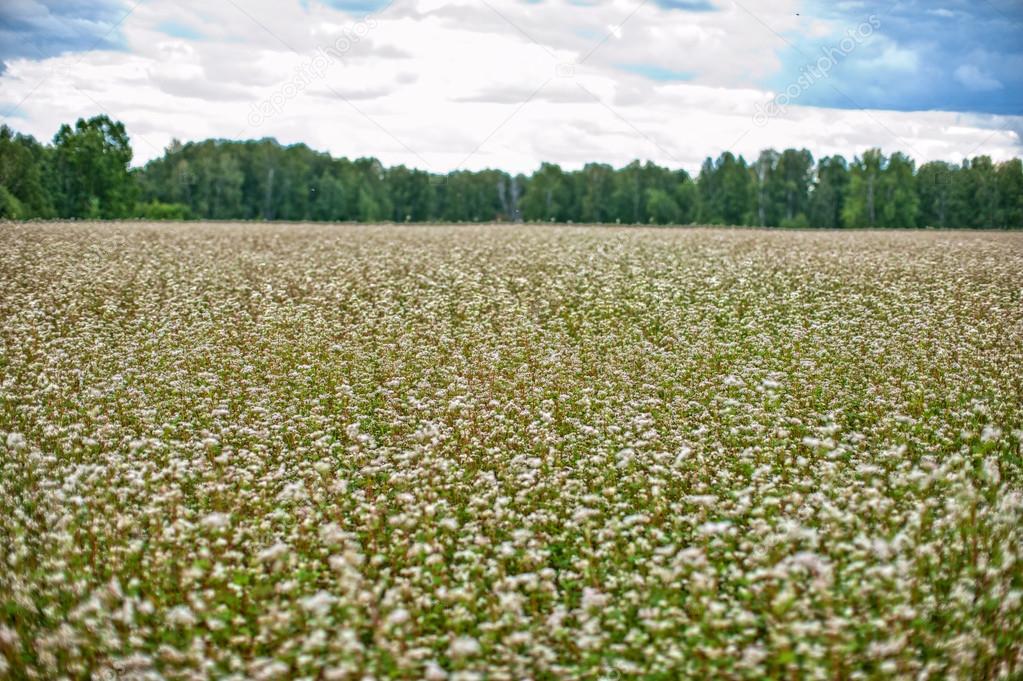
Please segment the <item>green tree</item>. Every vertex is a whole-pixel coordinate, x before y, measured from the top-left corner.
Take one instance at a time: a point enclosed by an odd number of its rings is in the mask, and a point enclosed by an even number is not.
[[[569,173],[556,164],[545,163],[529,178],[492,169],[435,175],[403,166],[386,168],[375,158],[346,159],[315,151],[302,144],[283,146],[273,140],[172,142],[163,155],[140,169],[130,170],[131,150],[124,126],[102,116],[62,126],[50,147],[0,125],[0,217],[144,217],[150,219],[228,219],[450,221],[528,220],[674,224],[701,221],[712,224],[834,227],[1023,227],[1023,163],[1018,159],[996,164],[983,155],[957,166],[933,161],[916,169],[914,161],[900,152],[889,157],[873,148],[849,164],[841,156],[823,157],[816,166],[809,150],[765,150],[752,165],[729,152],[705,161],[695,183],[686,172],[636,160],[619,169],[595,162]]]
[[[774,179],[775,171],[779,161],[779,153],[772,149],[762,151],[757,160],[751,167],[755,182],[756,206],[756,224],[762,227],[779,225],[779,217],[776,210],[778,202],[775,195],[778,184]]]
[[[342,180],[330,170],[324,170],[315,183],[315,198],[310,213],[310,219],[321,221],[339,221],[351,218],[347,210],[346,189]]]
[[[611,197],[612,213],[616,221],[636,224],[647,222],[645,204],[647,184],[647,175],[642,164],[637,160],[630,163],[615,173],[614,186]]]
[[[1023,161],[1017,158],[998,164],[996,171],[999,199],[999,210],[1000,218],[997,226],[1018,229],[1023,228]]]
[[[967,227],[976,228],[989,228],[996,227],[998,223],[999,202],[998,182],[995,167],[990,156],[981,156],[973,158],[964,170],[964,178],[963,187],[970,210]]]
[[[117,218],[129,215],[134,205],[136,187],[128,170],[133,153],[123,123],[111,121],[105,114],[87,120],[79,119],[74,128],[63,124],[54,139],[54,183],[59,193],[57,210],[61,217]]]
[[[667,191],[657,188],[648,188],[646,194],[646,210],[649,222],[657,224],[678,224],[682,218],[682,212],[677,202]]]
[[[170,220],[181,221],[189,219],[189,212],[188,207],[183,204],[175,203],[164,203],[156,200],[148,202],[136,204],[134,211],[134,216],[142,219],[159,221],[160,220]]]
[[[424,171],[406,168],[403,164],[386,170],[386,182],[391,200],[393,211],[392,219],[398,222],[410,221],[417,222],[428,220],[435,209],[434,187],[429,174]]]
[[[46,185],[45,174],[48,163],[48,150],[40,144],[32,137],[16,133],[6,125],[1,125],[0,130],[0,186],[4,191],[2,214],[6,217],[50,217],[54,212]]]
[[[843,222],[847,227],[879,227],[877,207],[882,170],[888,161],[880,149],[870,149],[861,157],[856,157],[851,165],[849,185],[843,208]]]
[[[957,205],[956,185],[959,181],[957,166],[944,162],[936,161],[922,165],[917,174],[917,191],[920,203],[918,226],[943,228],[955,226],[960,226],[960,212]]]
[[[730,152],[725,152],[716,161],[706,160],[699,176],[698,183],[700,202],[700,220],[708,224],[742,225],[754,223],[755,218],[754,197],[755,193],[754,176],[741,156],[737,158]]]
[[[843,227],[843,209],[850,182],[848,163],[844,157],[837,155],[820,159],[816,169],[815,178],[811,192],[808,222],[812,227],[831,228]]]
[[[900,152],[896,152],[889,159],[882,176],[881,226],[895,228],[910,228],[917,226],[920,199],[917,192],[914,161]]]
[[[597,223],[612,222],[620,217],[614,210],[612,203],[612,196],[615,185],[615,170],[608,164],[589,163],[578,174],[577,192],[581,197],[578,219],[583,222]]]
[[[556,164],[544,163],[531,177],[525,189],[521,204],[524,219],[530,221],[569,221],[572,217],[572,192],[570,183],[562,169]]]
[[[812,154],[807,150],[785,149],[779,158],[772,178],[777,185],[777,189],[772,194],[778,203],[774,209],[779,216],[779,224],[785,226],[805,226],[807,222],[807,213],[809,209],[810,188],[813,176],[814,163]]]
[[[4,186],[0,184],[0,218],[9,219],[21,219],[26,217],[24,208],[19,200]]]

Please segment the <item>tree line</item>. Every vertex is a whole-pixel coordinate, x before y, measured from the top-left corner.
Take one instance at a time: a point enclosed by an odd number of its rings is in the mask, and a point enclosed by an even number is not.
[[[594,162],[572,172],[547,162],[529,176],[496,170],[456,171],[441,175],[403,166],[385,167],[375,158],[335,158],[301,144],[282,146],[274,140],[173,142],[160,157],[139,168],[131,168],[132,150],[124,125],[103,115],[61,127],[49,145],[0,126],[0,217],[17,219],[40,218],[112,219],[116,218],[395,222],[526,221],[644,224],[700,224],[778,227],[892,227],[1023,228],[1023,163],[1018,159],[997,163],[984,155],[958,163],[930,162],[918,167],[907,155],[872,149],[850,161],[839,155],[816,159],[807,149],[765,150],[752,162],[728,152],[706,160],[695,179],[688,172],[635,161],[621,168]]]

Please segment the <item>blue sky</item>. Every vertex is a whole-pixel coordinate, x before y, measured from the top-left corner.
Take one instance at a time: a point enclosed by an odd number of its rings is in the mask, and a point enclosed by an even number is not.
[[[803,95],[797,104],[841,108],[872,108],[904,111],[933,110],[978,112],[996,114],[1023,114],[1023,4],[1012,0],[946,0],[938,3],[915,0],[869,0],[846,2],[806,1],[799,6],[800,20],[794,30],[775,29],[766,21],[762,31],[776,31],[784,40],[776,45],[782,64],[756,84],[781,90],[830,48],[840,46],[848,31],[876,17],[880,25],[869,41],[859,46],[836,64],[826,82]],[[0,5],[0,62],[19,57],[35,59],[91,49],[125,49],[125,43],[119,24],[134,3],[120,0],[14,0]],[[691,80],[700,75],[689,69],[675,69],[662,64],[626,63],[620,67],[658,81]],[[663,8],[678,13],[681,21],[687,13],[723,11],[731,3],[727,0],[655,0]],[[388,0],[326,0],[326,5],[353,13],[369,13],[389,4]],[[168,20],[157,27],[171,37],[202,39],[200,28]],[[832,21],[834,30],[826,35],[813,35],[805,28],[817,19]],[[576,0],[582,6],[596,3]],[[753,8],[748,1],[739,7]]]
[[[818,153],[856,154],[873,145],[922,159],[1023,155],[1023,3],[1007,0],[649,0],[60,0],[0,0],[0,118],[14,127],[48,139],[61,123],[88,113],[105,113],[128,123],[140,161],[155,156],[173,138],[273,136],[350,156],[361,154],[432,169],[494,165],[525,170],[546,159],[573,166],[591,160],[621,163],[637,158],[696,169],[705,156],[730,150],[750,156],[767,147],[806,146]],[[309,67],[324,48],[345,47],[311,78]],[[830,54],[827,77],[813,71]]]
[[[119,49],[124,47],[122,35],[116,27],[130,6],[120,0],[6,0],[0,3],[0,62],[19,57],[37,59],[93,49]]]
[[[922,2],[918,0],[877,0],[860,2],[811,2],[804,11],[808,22],[813,17],[825,17],[835,22],[836,30],[828,36],[811,37],[797,30],[784,34],[791,45],[783,51],[784,67],[767,83],[781,90],[805,65],[816,61],[828,47],[838,46],[847,33],[875,16],[879,26],[870,40],[858,46],[831,71],[830,86],[813,88],[800,103],[841,108],[858,107],[913,111],[920,110],[973,111],[996,114],[1023,114],[1023,3],[1004,0],[947,0],[940,2]]]

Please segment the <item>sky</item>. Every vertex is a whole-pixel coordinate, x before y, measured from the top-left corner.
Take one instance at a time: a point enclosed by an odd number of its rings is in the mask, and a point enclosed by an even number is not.
[[[851,157],[871,147],[904,152],[921,162],[989,155],[999,160],[1023,154],[1023,3],[1016,0],[857,0],[144,0],[3,0],[0,4],[0,117],[10,127],[49,141],[62,123],[102,113],[126,123],[138,165],[160,155],[172,140],[274,138],[349,157],[367,156],[438,172],[489,167],[528,173],[545,160],[574,169],[589,161],[623,165],[636,158],[696,171],[704,159],[727,151],[753,158],[764,148],[807,147],[818,157],[838,153]]]

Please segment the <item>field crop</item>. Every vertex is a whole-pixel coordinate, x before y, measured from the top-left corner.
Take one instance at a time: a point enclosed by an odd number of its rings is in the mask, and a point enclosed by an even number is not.
[[[0,224],[0,678],[424,678],[429,679],[822,678],[1019,678],[1023,665],[1023,234],[936,232],[779,232],[743,230],[469,226],[465,227],[160,224]]]

